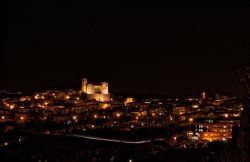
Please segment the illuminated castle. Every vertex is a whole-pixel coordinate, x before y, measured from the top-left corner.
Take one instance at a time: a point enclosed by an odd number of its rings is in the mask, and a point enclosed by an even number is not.
[[[100,85],[95,85],[92,83],[87,83],[87,79],[85,78],[83,78],[82,81],[82,87],[81,92],[82,94],[86,94],[87,99],[92,100],[100,101],[103,102],[110,101],[110,95],[108,89],[108,82],[101,82]]]

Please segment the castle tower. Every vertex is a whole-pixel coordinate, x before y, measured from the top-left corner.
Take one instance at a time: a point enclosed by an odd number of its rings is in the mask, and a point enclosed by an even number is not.
[[[108,88],[108,82],[101,82],[101,93],[104,94],[108,94],[109,93]]]
[[[206,94],[204,90],[203,90],[200,95],[201,95],[199,101],[200,104],[204,104],[206,98]]]
[[[86,93],[89,94],[95,94],[94,84],[93,83],[89,83],[88,85],[87,83],[87,87],[86,90],[87,88]]]
[[[82,81],[82,86],[81,93],[82,93],[86,94],[87,92],[87,78],[83,78]]]
[[[206,95],[205,91],[202,91],[201,95],[201,99],[204,100],[205,100],[206,96]]]

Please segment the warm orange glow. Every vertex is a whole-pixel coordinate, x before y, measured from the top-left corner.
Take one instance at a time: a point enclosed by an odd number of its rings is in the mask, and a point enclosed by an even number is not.
[[[16,106],[13,104],[8,107],[11,109],[12,109]]]
[[[24,120],[24,117],[22,116],[19,118],[22,120]]]
[[[198,104],[194,104],[193,103],[192,108],[199,108],[199,105]]]
[[[106,108],[110,107],[110,104],[106,103],[103,103],[102,105],[102,109],[108,109]]]
[[[189,121],[192,122],[193,122],[193,118],[189,118]]]
[[[66,97],[67,100],[71,98],[70,97],[68,94]]]
[[[94,118],[97,118],[97,115],[95,113]]]
[[[225,117],[228,118],[228,114],[225,114]]]
[[[125,106],[129,103],[130,103],[134,102],[134,98],[126,98],[125,103],[124,101]]]
[[[116,116],[117,117],[119,118],[120,117],[120,113],[117,113]]]
[[[222,141],[220,140],[226,141],[228,137],[229,138],[232,138],[230,134],[226,134],[222,132],[204,132],[202,133],[200,138],[203,140],[207,140],[211,142],[212,141]]]
[[[20,97],[19,101],[26,101],[26,98],[24,97]]]
[[[4,120],[5,118],[5,116],[0,117]]]

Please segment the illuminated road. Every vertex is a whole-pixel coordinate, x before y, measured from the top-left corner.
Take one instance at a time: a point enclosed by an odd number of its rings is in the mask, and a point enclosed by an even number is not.
[[[88,136],[84,135],[78,135],[74,134],[72,135],[66,135],[68,136],[82,138],[101,141],[114,142],[119,143],[134,144],[141,144],[148,143],[156,140],[150,140],[134,141],[122,140],[116,139],[112,139],[97,137]]]

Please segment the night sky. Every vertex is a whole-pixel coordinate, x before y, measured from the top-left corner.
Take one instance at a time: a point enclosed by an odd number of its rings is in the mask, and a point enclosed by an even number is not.
[[[157,93],[170,96],[197,95],[203,89],[212,94],[218,92],[239,95],[241,85],[234,70],[250,64],[250,8],[249,4],[183,3],[131,3],[124,1],[115,1],[55,0],[38,0],[20,1],[8,0],[6,4],[6,25],[5,50],[0,59],[1,68],[0,89],[31,91],[64,88],[80,88],[82,77],[87,77],[91,81],[109,81],[111,92]]]

